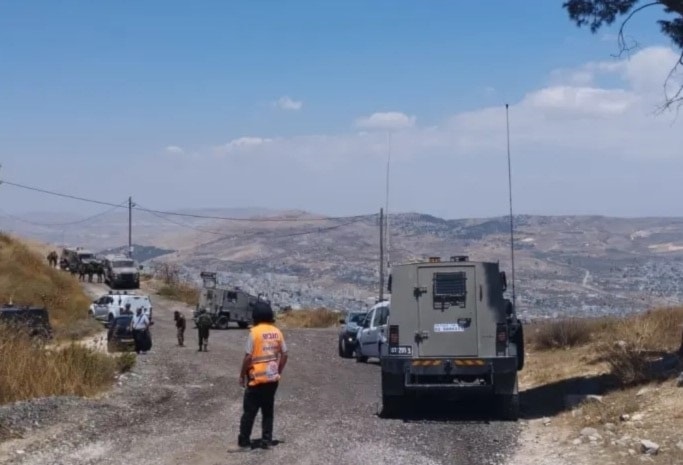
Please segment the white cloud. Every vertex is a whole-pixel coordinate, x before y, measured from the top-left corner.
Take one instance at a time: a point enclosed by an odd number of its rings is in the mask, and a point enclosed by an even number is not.
[[[303,102],[294,100],[288,96],[283,96],[273,103],[274,106],[280,109],[285,110],[295,111],[300,110],[303,106]]]
[[[378,112],[369,116],[363,117],[356,120],[356,126],[361,128],[370,129],[376,129],[393,130],[409,128],[414,126],[416,118],[400,112]]]
[[[647,48],[627,59],[596,62],[550,73],[548,85],[533,89],[509,107],[515,189],[519,211],[552,213],[589,212],[604,214],[683,214],[683,207],[678,206],[675,191],[683,164],[680,151],[683,141],[680,119],[671,124],[674,113],[655,115],[652,110],[663,100],[662,85],[676,54],[659,48]],[[507,183],[505,106],[501,104],[455,114],[430,127],[417,125],[416,117],[397,112],[377,113],[358,119],[350,130],[334,134],[310,134],[272,138],[250,136],[234,139],[218,149],[222,155],[249,153],[244,157],[230,157],[205,165],[198,163],[191,168],[219,177],[223,167],[245,174],[230,185],[232,199],[247,191],[257,197],[245,199],[250,203],[293,205],[325,212],[338,206],[357,211],[371,211],[384,200],[384,176],[389,145],[385,130],[396,129],[391,135],[392,175],[392,204],[396,210],[438,211],[449,216],[504,214]],[[248,179],[264,175],[264,166],[268,167],[268,181],[274,186],[295,186],[290,189],[264,187],[255,193],[248,189]],[[469,192],[477,194],[477,202],[452,200]],[[457,196],[453,190],[457,179]],[[414,189],[419,185],[429,189]]]
[[[170,154],[184,154],[184,150],[181,147],[173,145],[170,145],[165,148],[165,152],[166,152]]]
[[[272,139],[259,137],[254,137],[248,136],[246,137],[241,137],[230,141],[219,148],[219,152],[224,153],[230,153],[254,149],[259,147],[272,141]]]

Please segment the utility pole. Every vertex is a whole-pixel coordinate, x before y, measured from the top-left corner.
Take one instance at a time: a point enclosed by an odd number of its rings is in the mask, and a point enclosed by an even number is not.
[[[380,283],[379,300],[382,301],[384,293],[384,210],[382,207],[380,210],[380,220],[379,218],[380,233]]]
[[[128,236],[128,257],[131,258],[133,257],[132,233],[132,212],[133,206],[132,197],[129,197],[128,206],[129,213]]]

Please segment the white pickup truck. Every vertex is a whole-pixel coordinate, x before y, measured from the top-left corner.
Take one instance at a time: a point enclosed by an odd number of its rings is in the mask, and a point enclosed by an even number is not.
[[[113,293],[109,292],[94,300],[89,309],[90,316],[98,320],[108,322],[112,321],[121,314],[121,310],[125,309],[126,304],[130,303],[130,310],[135,314],[138,308],[142,308],[144,313],[148,316],[151,323],[152,319],[152,311],[153,311],[151,299],[146,295],[130,294],[126,292],[122,293]]]

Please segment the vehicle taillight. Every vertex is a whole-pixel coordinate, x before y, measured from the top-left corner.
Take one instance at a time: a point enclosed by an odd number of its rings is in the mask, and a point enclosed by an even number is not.
[[[391,346],[395,346],[399,345],[399,326],[397,325],[390,325],[389,328],[389,345]]]

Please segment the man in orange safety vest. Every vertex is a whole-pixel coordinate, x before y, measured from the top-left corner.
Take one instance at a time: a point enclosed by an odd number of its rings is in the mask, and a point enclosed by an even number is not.
[[[274,324],[274,316],[271,306],[264,302],[257,302],[253,310],[253,324],[246,342],[245,353],[239,379],[240,386],[245,388],[243,403],[243,412],[240,423],[240,431],[238,439],[238,447],[243,450],[251,447],[251,433],[257,413],[261,409],[262,419],[262,437],[259,446],[266,449],[273,444],[274,400],[281,376],[287,361],[287,347],[282,333]]]

